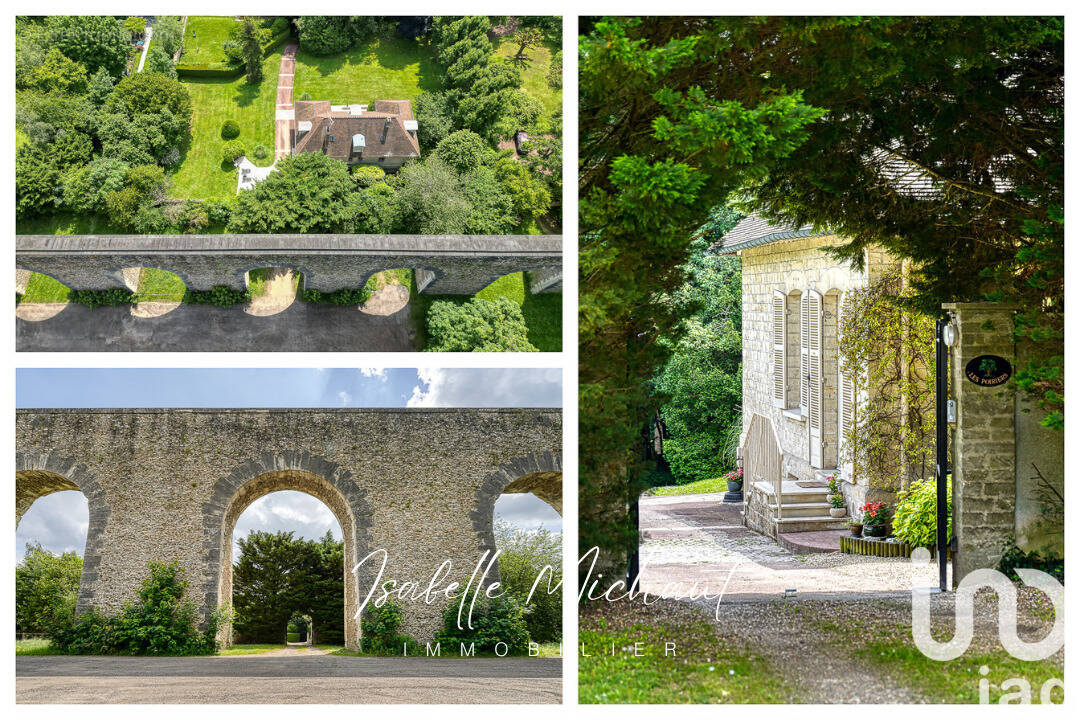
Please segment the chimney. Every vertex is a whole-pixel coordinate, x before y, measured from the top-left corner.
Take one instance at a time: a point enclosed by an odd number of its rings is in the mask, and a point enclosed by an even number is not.
[[[383,143],[385,143],[391,123],[391,117],[386,117],[385,121],[381,141]]]

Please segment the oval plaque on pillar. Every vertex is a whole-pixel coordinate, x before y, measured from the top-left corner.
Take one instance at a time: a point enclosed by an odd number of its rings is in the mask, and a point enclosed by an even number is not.
[[[1008,381],[1012,374],[1012,367],[1009,361],[997,355],[979,355],[968,361],[965,367],[965,377],[974,384],[986,387],[991,387],[1001,385]]]

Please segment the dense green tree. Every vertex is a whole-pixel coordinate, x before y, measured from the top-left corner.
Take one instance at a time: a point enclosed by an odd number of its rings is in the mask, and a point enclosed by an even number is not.
[[[246,17],[243,22],[239,34],[239,41],[242,51],[242,57],[246,73],[246,81],[250,84],[259,84],[263,78],[263,59],[262,46],[258,29],[251,17]]]
[[[67,57],[83,66],[91,74],[104,67],[112,77],[120,77],[126,66],[130,50],[130,32],[124,28],[123,21],[113,16],[60,15],[47,17],[45,21],[46,36],[49,43]]]
[[[53,48],[48,51],[42,63],[33,69],[26,80],[26,85],[42,93],[51,93],[67,95],[80,95],[86,92],[88,79],[86,69],[81,65],[67,58],[57,48]]]
[[[399,212],[397,192],[389,183],[379,182],[355,195],[350,204],[354,219],[353,222],[354,232],[372,234],[394,233],[397,229]]]
[[[29,86],[29,78],[44,61],[46,55],[52,47],[49,41],[43,17],[37,16],[28,17],[24,16],[15,16],[15,84],[17,89],[23,89]]]
[[[473,298],[463,304],[447,301],[436,301],[431,304],[427,318],[428,345],[424,350],[432,352],[534,352],[538,349],[530,343],[527,336],[527,328],[520,307],[504,296],[495,301]]]
[[[509,39],[512,44],[517,46],[514,57],[515,61],[523,63],[528,63],[528,58],[526,52],[531,49],[542,46],[545,40],[544,32],[539,27],[522,25]]]
[[[511,93],[521,85],[521,77],[517,69],[507,63],[497,62],[486,66],[459,101],[455,115],[456,124],[460,127],[472,130],[493,144],[499,140],[499,122],[510,102]]]
[[[480,167],[475,171],[461,176],[463,192],[470,207],[466,223],[466,232],[473,234],[511,234],[522,220],[515,211],[514,199],[497,177],[494,169],[490,167]]]
[[[319,56],[334,55],[343,52],[352,46],[354,41],[350,18],[346,16],[301,16],[295,21],[300,47],[306,52]]]
[[[92,148],[90,138],[85,134],[74,132],[61,132],[54,142],[42,144],[27,143],[16,150],[16,208],[18,217],[23,218],[46,214],[56,210],[61,201],[62,194],[61,177],[71,167],[85,164],[90,160]]]
[[[493,49],[487,34],[491,24],[486,16],[467,16],[465,17],[436,17],[434,21],[433,36],[437,60],[444,68],[444,82],[447,87],[453,89],[468,89],[477,79],[489,62]]]
[[[15,598],[16,628],[21,632],[46,632],[57,623],[74,618],[83,563],[82,558],[73,551],[57,555],[37,544],[27,543],[23,560],[15,568]]]
[[[190,94],[184,84],[163,74],[154,72],[144,72],[127,76],[117,83],[104,106],[106,112],[114,113],[124,106],[134,115],[157,113],[167,110],[183,123],[186,133],[190,127],[192,111]]]
[[[580,437],[581,551],[601,547],[600,566],[619,576],[627,547],[636,542],[636,529],[628,522],[627,504],[642,488],[641,432],[657,409],[649,381],[671,353],[657,339],[676,335],[677,321],[661,298],[683,284],[693,231],[705,220],[708,210],[798,146],[807,137],[808,125],[822,113],[805,103],[796,90],[749,98],[740,94],[743,83],[737,40],[740,19],[708,18],[692,21],[681,18],[635,19],[602,19],[582,41],[580,69],[580,386]]]
[[[89,78],[87,91],[89,102],[95,107],[99,107],[103,105],[114,87],[114,80],[104,68],[98,68],[100,69]]]
[[[178,75],[173,62],[172,57],[167,54],[164,49],[159,46],[156,43],[151,45],[148,51],[144,68],[144,72],[149,73],[160,73],[172,79],[177,79]]]
[[[434,155],[445,164],[459,172],[464,173],[474,171],[491,158],[494,154],[490,147],[479,135],[467,130],[461,130],[451,134],[438,144],[435,150]]]
[[[494,135],[499,138],[512,138],[517,131],[525,131],[529,133],[535,133],[544,111],[543,105],[538,99],[521,89],[513,89],[503,94],[504,104],[494,128]]]
[[[38,93],[25,90],[16,93],[16,125],[23,130],[33,142],[45,144],[51,142],[62,132],[92,133],[96,110],[87,97]]]
[[[97,132],[103,156],[120,159],[129,164],[138,165],[157,163],[164,165],[173,164],[179,157],[179,150],[188,136],[189,126],[167,109],[156,112],[132,113],[120,104],[115,112],[102,114],[99,118]]]
[[[183,23],[181,18],[176,16],[159,17],[154,26],[152,46],[159,45],[171,59],[180,48],[183,41]]]
[[[231,232],[262,233],[290,232],[315,233],[350,232],[351,223],[355,218],[355,212],[351,212],[349,199],[356,187],[346,164],[319,153],[306,153],[280,160],[276,170],[252,189],[243,192],[238,196],[229,226]]]
[[[524,155],[520,158],[521,162],[535,174],[546,182],[549,186],[553,202],[557,204],[561,203],[562,191],[562,128],[560,120],[548,135],[532,136],[523,146]]]
[[[441,142],[454,131],[453,106],[449,92],[428,92],[418,95],[413,104],[413,111],[418,123],[417,137],[423,153],[429,153]]]
[[[464,193],[460,175],[437,158],[429,158],[422,162],[410,163],[397,173],[395,184],[399,213],[399,232],[429,234],[457,234],[469,232],[468,223],[471,206]]]
[[[519,163],[514,160],[506,158],[499,161],[496,166],[496,176],[503,189],[512,200],[514,211],[521,222],[525,223],[548,212],[551,202],[551,195],[545,183]]]
[[[562,601],[560,584],[562,580],[562,543],[561,536],[543,528],[536,530],[524,530],[498,520],[494,528],[496,546],[500,554],[498,562],[499,580],[503,588],[527,607],[525,618],[531,640],[540,643],[559,641],[562,636]]]
[[[78,213],[92,213],[106,211],[105,199],[109,192],[121,189],[124,184],[124,180],[129,164],[116,158],[100,157],[86,165],[72,169],[63,176],[63,206]]]
[[[384,170],[378,166],[372,165],[361,164],[352,167],[350,171],[352,176],[358,187],[363,188],[368,188],[377,183],[384,182],[386,178],[386,174]]]

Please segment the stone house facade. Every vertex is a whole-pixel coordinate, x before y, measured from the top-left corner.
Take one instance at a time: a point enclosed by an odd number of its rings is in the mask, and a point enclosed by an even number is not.
[[[333,105],[328,101],[295,101],[296,134],[293,154],[320,152],[353,165],[364,164],[377,166],[388,172],[395,172],[411,159],[420,158],[420,149],[417,136],[418,124],[414,117],[410,100],[376,100],[371,110],[366,104]]]
[[[781,457],[782,503],[787,516],[778,521],[774,488],[757,487],[753,477],[746,477],[746,525],[774,537],[781,532],[844,528],[846,521],[830,518],[824,484],[830,475],[839,477],[849,516],[867,499],[881,499],[882,491],[870,488],[865,480],[853,476],[851,464],[845,462],[845,429],[853,421],[856,398],[850,376],[846,377],[839,359],[839,318],[847,291],[867,286],[899,266],[899,261],[882,250],[868,249],[862,271],[831,257],[826,249],[842,242],[836,235],[807,228],[779,227],[753,214],[744,219],[723,238],[718,251],[741,258],[742,276],[743,390],[743,429],[748,432],[755,415],[765,427],[770,427]],[[754,451],[753,442],[744,438],[741,458]]]

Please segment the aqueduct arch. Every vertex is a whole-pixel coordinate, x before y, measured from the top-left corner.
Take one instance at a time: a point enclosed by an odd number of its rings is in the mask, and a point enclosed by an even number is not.
[[[16,411],[16,519],[39,495],[75,486],[88,498],[90,522],[79,603],[80,610],[92,605],[110,614],[137,594],[150,561],[179,562],[189,583],[188,592],[205,617],[231,595],[232,532],[237,518],[256,498],[280,490],[300,490],[324,502],[338,518],[346,545],[346,639],[354,646],[357,626],[352,615],[374,585],[379,566],[371,563],[356,576],[348,571],[369,552],[384,548],[388,557],[383,581],[412,582],[424,587],[445,559],[453,562],[450,580],[466,584],[484,549],[495,546],[491,527],[494,502],[502,492],[532,492],[559,509],[561,490],[561,412],[547,409],[79,409],[28,409]],[[444,604],[405,601],[404,631],[426,642],[441,628]]]

